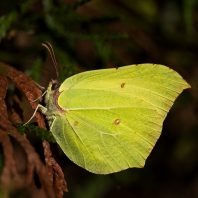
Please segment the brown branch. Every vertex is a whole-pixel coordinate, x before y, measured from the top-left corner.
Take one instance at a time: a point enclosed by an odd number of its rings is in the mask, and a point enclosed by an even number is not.
[[[0,75],[0,105],[1,103],[0,108],[0,116],[4,116],[4,117],[8,118],[7,109],[6,104],[4,99],[5,99],[8,86],[7,78],[3,75]]]
[[[16,163],[13,156],[14,156],[13,152],[13,148],[11,143],[10,140],[9,136],[7,134],[4,130],[0,129],[0,142],[2,146],[3,153],[4,159],[4,166],[2,170],[1,177],[1,181],[3,185],[8,187],[8,186],[10,183],[13,175],[14,179],[20,180],[19,179],[19,177],[16,166]]]
[[[47,176],[46,170],[44,165],[41,161],[38,155],[35,151],[34,149],[26,138],[18,133],[16,129],[11,123],[9,120],[2,118],[1,119],[2,121],[1,125],[4,129],[9,131],[12,135],[20,144],[24,149],[25,153],[26,152],[29,163],[31,163],[35,168],[41,182],[49,198],[55,198],[55,197],[52,186]]]
[[[45,161],[47,165],[46,168],[48,169],[48,173],[50,173],[50,178],[53,183],[53,177],[55,173],[55,175],[54,184],[56,188],[55,189],[56,194],[57,198],[62,198],[63,196],[63,191],[68,192],[67,184],[64,177],[64,172],[63,174],[62,170],[55,160],[52,156],[52,154],[50,148],[50,144],[46,141],[44,139],[43,144],[44,151],[45,157]]]
[[[26,152],[28,161],[27,172],[27,184],[32,180],[33,175],[34,165],[37,172],[40,177],[41,182],[44,184],[48,193],[49,195],[48,189],[54,189],[57,198],[62,198],[64,191],[68,191],[65,179],[62,170],[53,157],[50,148],[50,144],[44,140],[43,143],[44,153],[46,165],[46,169],[49,176],[42,178],[41,175],[43,176],[44,172],[44,168],[39,169],[39,166],[43,167],[38,157],[35,153],[34,149],[29,143],[27,139],[19,134],[12,125],[12,134],[15,139],[22,145]],[[24,93],[30,102],[33,109],[37,108],[38,102],[32,102],[40,97],[42,92],[39,87],[32,79],[25,75],[21,72],[1,62],[0,63],[0,73],[10,78]],[[42,114],[38,111],[36,114],[37,121],[40,127],[46,129],[44,120]],[[47,178],[49,178],[53,187],[52,188],[45,184]],[[15,111],[13,111],[13,120],[20,119]],[[54,193],[50,192],[51,196]]]
[[[13,100],[14,104],[15,104],[17,105],[13,105],[12,110],[12,121],[18,123],[22,123],[21,116],[20,118],[19,113],[16,112],[15,106],[19,107],[17,108],[21,110],[22,110],[21,107],[21,102],[17,95],[14,95]],[[31,158],[30,160],[28,153],[27,155],[27,164],[26,179],[26,185],[28,185],[32,182],[34,175],[34,171],[35,167],[34,164],[31,163]],[[25,151],[27,150],[24,147]],[[26,138],[25,136],[24,134],[24,138]]]
[[[18,173],[17,172],[16,163],[14,159],[13,150],[13,148],[8,135],[7,134],[2,128],[0,128],[0,142],[2,146],[2,148],[4,159],[4,166],[2,170],[1,179],[3,185],[8,186],[9,182],[10,183],[12,176],[15,178],[19,179]],[[4,99],[5,99],[8,86],[7,78],[5,76],[1,75],[0,76],[0,105],[1,103],[0,110],[0,127],[3,127],[2,126],[2,119],[3,117],[6,121],[8,118],[7,109],[6,104]]]

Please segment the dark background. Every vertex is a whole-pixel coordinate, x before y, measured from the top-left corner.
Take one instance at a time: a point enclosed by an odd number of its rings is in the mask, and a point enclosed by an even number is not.
[[[40,85],[46,87],[51,78],[56,78],[55,71],[48,53],[40,44],[46,41],[50,42],[54,49],[60,68],[62,81],[69,76],[82,71],[143,63],[156,63],[166,65],[180,73],[193,88],[185,90],[175,102],[164,123],[162,134],[148,159],[144,168],[140,169],[133,168],[117,173],[103,176],[90,173],[75,165],[60,152],[58,160],[64,171],[69,190],[65,197],[72,198],[134,197],[143,198],[147,197],[174,198],[198,197],[198,124],[197,120],[198,108],[197,80],[198,76],[198,0],[132,0],[98,0],[86,1],[64,0],[44,0],[12,1],[0,1],[0,61],[7,63],[31,76]],[[36,197],[45,198],[41,189],[37,189],[33,184],[26,188],[21,187],[12,192],[12,197]],[[31,112],[25,111],[25,121],[31,117]],[[18,164],[20,168],[26,166]]]

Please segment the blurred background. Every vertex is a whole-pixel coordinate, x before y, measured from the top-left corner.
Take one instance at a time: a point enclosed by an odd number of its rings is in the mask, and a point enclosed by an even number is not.
[[[0,1],[0,61],[7,63],[30,76],[40,85],[46,87],[51,78],[57,78],[48,51],[40,45],[47,40],[52,44],[60,68],[61,80],[82,71],[143,63],[154,63],[166,65],[180,73],[192,87],[181,94],[170,111],[164,123],[162,134],[148,159],[143,169],[132,168],[118,173],[107,175],[95,175],[86,171],[74,164],[62,153],[57,154],[58,161],[63,169],[68,184],[69,192],[63,197],[72,198],[105,198],[109,197],[122,198],[134,197],[143,198],[147,197],[158,198],[175,198],[198,197],[198,95],[197,91],[198,81],[198,0],[135,0],[131,1],[125,0],[38,0],[22,0],[14,1]],[[26,188],[16,188],[9,197],[32,198],[36,197],[45,198],[42,189],[37,189],[34,184]],[[25,162],[20,155],[20,148],[15,150],[19,159],[18,168],[25,171],[25,165],[20,164]],[[31,114],[25,114],[25,120],[29,119]],[[36,144],[34,139],[34,145],[41,145],[41,141]]]

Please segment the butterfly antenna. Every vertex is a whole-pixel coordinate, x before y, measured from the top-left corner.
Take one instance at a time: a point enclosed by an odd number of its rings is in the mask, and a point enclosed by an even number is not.
[[[48,42],[44,43],[42,43],[42,47],[43,46],[47,49],[50,54],[52,60],[56,71],[57,79],[59,79],[59,73],[58,66],[55,56],[54,51],[52,45]]]

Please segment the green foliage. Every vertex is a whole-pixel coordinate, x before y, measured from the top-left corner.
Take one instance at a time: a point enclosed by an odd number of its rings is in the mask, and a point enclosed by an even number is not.
[[[16,12],[12,12],[4,16],[1,16],[0,19],[0,40],[6,36],[8,31],[9,30],[11,29],[13,25],[17,18],[17,14]]]
[[[7,36],[8,31],[10,31],[14,29],[14,27],[17,28],[17,24],[19,17],[20,19],[20,15],[22,16],[27,13],[29,7],[33,1],[34,0],[30,0],[26,1],[27,2],[21,4],[19,8],[20,10],[19,12],[17,7],[15,10],[13,10],[9,13],[0,17],[0,42],[1,40],[1,39]]]
[[[39,127],[32,124],[29,124],[24,126],[23,124],[19,123],[14,123],[14,125],[17,129],[22,135],[25,134],[26,131],[29,131],[33,133],[42,139],[44,139],[48,141],[49,142],[56,142],[54,138],[51,133],[51,132],[48,131],[40,128]]]
[[[114,50],[110,47],[108,43],[117,40],[127,39],[128,37],[126,33],[113,32],[108,26],[119,21],[119,17],[111,16],[91,17],[83,15],[75,10],[91,1],[89,0],[83,0],[77,1],[71,4],[65,4],[51,0],[46,0],[38,3],[42,8],[42,10],[36,11],[37,3],[33,0],[25,1],[21,0],[20,4],[14,3],[10,9],[11,2],[4,5],[7,13],[0,17],[0,39],[5,38],[9,39],[16,36],[16,37],[21,34],[25,34],[23,39],[28,39],[34,36],[38,43],[38,44],[47,41],[51,43],[54,49],[57,58],[61,66],[60,76],[62,80],[76,73],[77,73],[78,67],[84,67],[86,70],[92,67],[84,58],[76,58],[76,40],[89,40],[92,45],[97,47],[96,54],[96,60],[100,60],[102,65],[99,67],[101,68],[105,67],[106,63],[111,61],[116,62],[122,62],[118,57],[114,60]],[[37,81],[41,72],[42,64],[41,60],[45,59],[47,53],[40,53],[35,55],[40,51],[30,44],[31,48],[24,48],[23,46],[15,52],[14,48],[6,52],[6,50],[0,51],[0,59],[3,61],[16,63],[22,65],[28,65],[28,69],[27,73]],[[106,29],[102,28],[104,24],[108,28]],[[32,71],[28,70],[32,67]]]
[[[189,38],[187,38],[191,40],[190,36],[192,36],[195,32],[194,26],[193,23],[193,17],[192,10],[193,12],[195,5],[196,7],[196,0],[184,0],[183,3],[184,1],[183,10],[183,14],[184,22],[186,26],[186,30],[188,35],[189,35]]]

